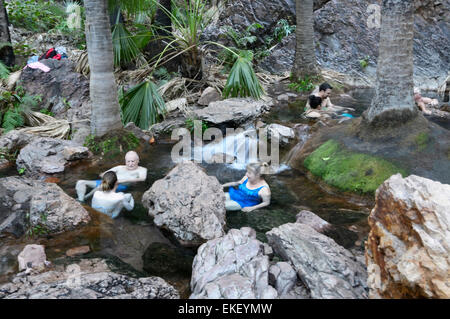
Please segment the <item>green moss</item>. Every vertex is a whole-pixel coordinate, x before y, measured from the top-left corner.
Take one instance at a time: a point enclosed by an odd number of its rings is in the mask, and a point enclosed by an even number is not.
[[[416,142],[419,151],[423,151],[427,146],[429,141],[429,137],[428,133],[423,132],[419,134],[418,134],[415,139],[415,144]]]
[[[406,171],[383,159],[365,154],[352,152],[347,150],[337,142],[332,139],[323,144],[305,159],[304,166],[314,175],[322,178],[328,184],[341,190],[362,193],[372,193],[387,179],[394,174],[399,173],[406,177]]]
[[[94,154],[101,154],[109,157],[113,157],[123,152],[133,150],[139,146],[140,142],[138,138],[132,133],[127,131],[117,132],[111,133],[111,135],[107,134],[106,136],[99,138],[92,135],[88,135],[85,140],[84,146],[88,147]]]

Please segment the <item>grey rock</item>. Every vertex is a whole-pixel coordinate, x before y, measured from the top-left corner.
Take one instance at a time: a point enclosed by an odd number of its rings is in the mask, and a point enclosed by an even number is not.
[[[1,135],[0,140],[0,149],[2,149],[11,153],[16,152],[14,151],[19,150],[27,145],[31,140],[35,138],[35,135],[22,132],[18,130],[13,130],[3,135]]]
[[[23,70],[20,78],[21,84],[30,95],[40,95],[42,99],[42,103],[41,107],[49,110],[54,113],[57,118],[66,118],[70,121],[77,119],[87,119],[90,112],[89,101],[89,80],[81,74],[74,71],[75,64],[67,59],[59,60],[49,59],[39,61],[52,69],[48,72],[44,72],[38,69],[32,69],[28,67]],[[69,117],[68,109],[72,110]]]
[[[61,188],[53,183],[49,183],[33,180],[23,177],[8,177],[4,178],[0,178],[0,197],[2,200],[0,203],[0,233],[10,233],[18,237],[24,234],[27,229],[39,226],[43,228],[49,233],[58,233],[64,231],[71,230],[90,221],[89,213],[77,202],[72,198],[63,192]]]
[[[277,291],[279,296],[285,295],[287,293],[294,287],[297,281],[297,274],[290,264],[286,262],[277,262],[276,264],[271,266],[269,270],[269,279]]]
[[[87,158],[89,155],[88,149],[79,145],[72,141],[63,140],[43,137],[37,137],[28,142],[30,143],[21,149],[16,161],[16,165],[20,169],[24,168],[26,176],[34,177],[43,176],[47,174],[62,173],[68,163],[68,159],[71,160]]]
[[[268,280],[269,262],[268,257],[264,253],[264,248],[262,243],[256,239],[256,234],[254,230],[248,227],[244,227],[239,230],[235,229],[231,229],[225,236],[211,240],[199,247],[192,266],[191,288],[192,294],[189,298],[196,299],[254,299],[277,298],[277,291],[269,285]]]
[[[195,246],[203,243],[208,240],[220,237],[224,235],[225,215],[225,195],[222,187],[215,176],[209,176],[197,165],[191,162],[185,162],[178,165],[168,173],[165,178],[155,181],[149,190],[145,192],[142,198],[143,205],[149,210],[149,215],[154,218],[154,222],[156,226],[165,228],[171,231],[175,237],[181,244],[189,246]]]
[[[211,102],[220,101],[222,98],[219,93],[215,88],[209,87],[203,91],[201,96],[197,103],[200,105],[204,105],[206,106],[210,104]]]
[[[125,125],[124,129],[129,131],[131,132],[137,137],[147,142],[149,141],[151,137],[150,134],[136,126],[133,122],[130,122],[126,125]]]
[[[257,118],[266,112],[269,111],[272,105],[272,101],[257,100],[257,101],[250,98],[232,98],[221,101],[211,102],[206,108],[195,110],[193,112],[197,118],[217,125],[222,124],[230,124],[239,125]]]
[[[293,129],[289,127],[278,124],[270,124],[265,128],[265,132],[269,138],[270,139],[276,139],[281,144],[288,144],[290,140],[294,138],[295,137],[295,133]]]
[[[19,271],[26,270],[27,268],[40,269],[44,269],[46,260],[45,248],[41,245],[32,244],[30,245],[26,245],[19,255],[18,254]]]
[[[331,227],[331,224],[321,218],[315,214],[311,212],[306,210],[301,210],[296,216],[296,223],[300,223],[308,225],[313,228],[316,232],[322,233]]]
[[[316,299],[343,298],[367,298],[367,288],[366,284],[367,276],[366,270],[364,265],[359,263],[351,253],[342,247],[338,245],[331,239],[317,232],[311,227],[307,225],[298,223],[288,223],[273,229],[266,233],[269,243],[273,248],[276,254],[292,264],[299,277],[311,292],[311,297]]]
[[[25,277],[17,276],[9,283],[0,286],[0,298],[9,299],[179,299],[179,293],[162,279],[158,277],[135,278],[111,272],[111,271],[103,259],[88,259],[72,264],[65,267],[60,265],[54,270],[42,273],[32,273]]]

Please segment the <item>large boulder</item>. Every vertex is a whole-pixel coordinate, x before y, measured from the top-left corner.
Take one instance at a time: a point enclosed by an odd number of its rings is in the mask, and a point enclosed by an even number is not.
[[[154,218],[155,225],[169,230],[182,245],[191,246],[198,246],[208,240],[220,237],[224,235],[225,218],[225,195],[222,187],[216,177],[209,176],[197,165],[191,162],[185,162],[178,165],[168,173],[166,177],[155,182],[148,191],[145,192],[142,198],[143,205],[149,210],[149,215]]]
[[[192,267],[191,289],[192,294],[189,298],[196,299],[258,299],[273,298],[277,297],[277,291],[268,284],[269,261],[268,256],[264,255],[264,247],[262,243],[256,239],[256,234],[254,230],[248,227],[244,227],[239,230],[233,228],[223,237],[208,241],[199,248]]]
[[[179,293],[162,279],[158,277],[136,278],[125,275],[112,272],[108,265],[104,260],[96,258],[97,259],[87,259],[68,265],[57,265],[54,270],[41,273],[33,273],[26,277],[18,275],[9,283],[0,286],[0,298],[11,299],[179,299]]]
[[[398,173],[386,181],[376,190],[376,203],[369,217],[369,224],[371,228],[366,246],[366,258],[368,274],[368,282],[371,298],[450,298],[450,186],[414,175],[404,178]]]
[[[67,59],[61,60],[49,59],[39,61],[50,68],[50,72],[44,72],[39,69],[33,69],[28,67],[23,70],[19,81],[29,95],[40,95],[42,99],[42,103],[41,107],[49,110],[55,114],[57,118],[66,117],[69,109],[76,110],[80,110],[82,107],[90,110],[88,106],[89,98],[89,80],[81,74],[74,71],[75,64]],[[76,118],[82,118],[81,113]]]
[[[275,253],[292,264],[297,274],[310,291],[312,299],[339,299],[343,298],[356,299],[367,298],[366,285],[367,275],[364,265],[358,261],[353,254],[337,244],[330,238],[317,232],[311,227],[307,225],[299,223],[288,223],[273,229],[266,233],[269,243],[273,248]]]
[[[272,105],[272,101],[268,100],[255,100],[251,98],[231,98],[221,101],[211,102],[207,107],[195,110],[193,112],[197,119],[206,121],[216,125],[226,124],[239,125],[253,120],[259,117],[266,112],[269,111]]]
[[[75,200],[63,192],[61,188],[53,183],[49,183],[33,180],[23,177],[8,177],[4,178],[0,178],[0,208],[0,233],[9,233],[19,237],[29,230],[32,232],[43,233],[57,233],[73,229],[90,221],[89,213]]]
[[[64,172],[65,167],[72,161],[89,157],[89,149],[78,144],[72,141],[43,137],[39,137],[30,141],[30,143],[21,149],[16,161],[17,169],[25,169],[25,176],[36,177],[48,174],[60,173]]]

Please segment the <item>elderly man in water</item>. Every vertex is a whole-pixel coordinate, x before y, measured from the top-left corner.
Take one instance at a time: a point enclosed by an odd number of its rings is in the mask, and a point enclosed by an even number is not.
[[[116,187],[116,192],[122,192],[126,191],[131,183],[142,182],[146,180],[147,174],[147,169],[138,165],[139,163],[139,157],[137,153],[133,151],[128,151],[125,156],[125,165],[116,166],[100,174],[101,179],[105,173],[110,171],[115,172],[117,176],[117,180],[119,184],[117,188]],[[89,198],[93,195],[95,191],[100,189],[101,180],[96,180],[92,181],[86,180],[79,180],[76,184],[76,190],[79,202],[84,202],[88,198]],[[92,189],[89,194],[85,195],[88,187]]]

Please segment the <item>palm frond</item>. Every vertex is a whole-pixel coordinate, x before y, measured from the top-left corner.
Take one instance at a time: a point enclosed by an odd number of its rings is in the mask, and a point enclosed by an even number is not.
[[[158,120],[166,114],[166,110],[164,100],[158,92],[156,85],[152,81],[147,80],[135,86],[125,93],[119,100],[122,111],[122,122],[125,124],[132,122],[142,129],[147,130],[152,125],[158,122]]]
[[[260,99],[264,91],[253,69],[251,61],[250,56],[241,56],[236,60],[231,70],[224,89],[223,94],[224,98],[230,97],[248,97],[250,96],[256,99]]]
[[[7,79],[10,73],[9,69],[0,61],[0,79]]]
[[[4,129],[4,133],[6,133],[14,129],[23,125],[24,125],[24,118],[20,111],[16,108],[12,108],[5,112],[3,119],[2,128]]]
[[[141,54],[141,53],[133,37],[129,31],[125,27],[122,23],[118,23],[113,26],[112,37],[114,56],[114,62],[116,66],[120,66],[124,62],[128,62],[132,61]]]

